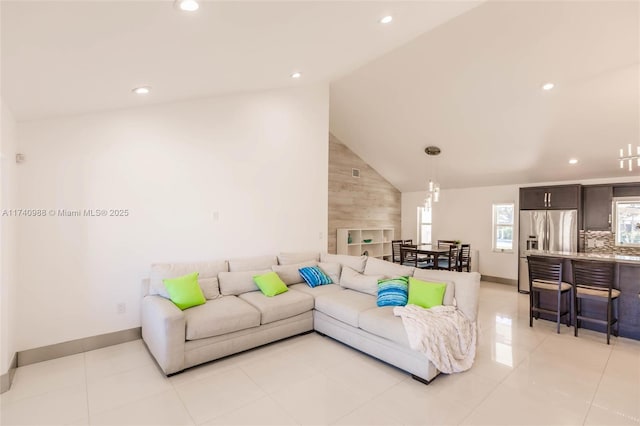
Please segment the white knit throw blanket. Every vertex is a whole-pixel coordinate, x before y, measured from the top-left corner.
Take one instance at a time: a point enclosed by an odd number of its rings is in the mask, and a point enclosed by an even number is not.
[[[470,321],[455,306],[438,306],[427,309],[414,305],[407,305],[403,307],[395,307],[393,311],[395,316],[401,317],[412,349],[424,353],[437,369],[446,374],[465,371],[471,368],[475,358],[477,333],[476,323]]]

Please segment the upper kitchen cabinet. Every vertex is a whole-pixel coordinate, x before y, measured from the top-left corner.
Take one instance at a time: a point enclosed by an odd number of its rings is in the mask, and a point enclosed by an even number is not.
[[[611,185],[596,185],[594,186],[583,186],[583,193],[584,229],[594,231],[607,231],[611,230],[612,210],[612,199],[615,188]]]
[[[561,185],[559,186],[520,188],[520,210],[535,210],[554,209],[558,210],[573,209],[578,209],[580,204],[580,185]]]
[[[614,184],[613,189],[613,197],[631,197],[640,196],[640,182],[636,182],[634,183],[624,183]]]

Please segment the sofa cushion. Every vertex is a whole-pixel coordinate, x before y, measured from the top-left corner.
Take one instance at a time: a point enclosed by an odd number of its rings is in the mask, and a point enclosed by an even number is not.
[[[291,289],[305,293],[315,297],[337,291],[345,290],[337,284],[330,284],[313,287],[309,287],[305,282],[300,284],[296,284],[289,287]]]
[[[406,306],[408,299],[408,286],[409,278],[405,277],[398,277],[389,279],[379,280],[378,284],[377,305],[378,307],[387,306]]]
[[[338,255],[323,253],[321,255],[321,262],[339,263],[343,266],[348,266],[358,272],[363,273],[365,268],[365,265],[367,261],[367,256],[360,256]]]
[[[342,287],[377,296],[378,284],[378,280],[386,278],[384,275],[370,276],[359,273],[347,266],[343,266],[340,280],[340,284]]]
[[[165,286],[172,302],[179,308],[183,310],[206,303],[206,300],[198,283],[198,272],[194,272],[177,278],[169,278],[162,280]]]
[[[228,261],[229,267],[230,272],[252,271],[270,269],[272,265],[277,264],[277,260],[275,256],[268,255],[266,256],[260,256],[256,257],[246,258],[233,259]]]
[[[248,271],[236,272],[221,272],[218,276],[221,294],[226,295],[237,295],[248,292],[259,290],[253,279],[254,276],[263,274],[272,271],[269,269],[265,270]]]
[[[260,292],[256,292],[244,293],[238,297],[255,307],[261,314],[261,324],[265,324],[292,317],[312,310],[314,306],[314,300],[312,296],[295,290],[290,290],[273,297],[268,297]]]
[[[308,267],[317,265],[317,261],[310,261],[306,262],[286,265],[274,265],[270,268],[279,275],[286,285],[295,284],[305,282],[299,272],[300,268]]]
[[[151,265],[149,294],[152,295],[158,294],[166,298],[170,298],[163,283],[163,279],[180,277],[195,272],[199,273],[198,279],[202,292],[207,300],[214,299],[220,296],[218,285],[217,276],[221,271],[228,271],[228,265],[227,261],[213,261],[211,262],[173,263],[155,263]]]
[[[186,324],[186,340],[194,340],[221,335],[253,327],[260,326],[260,312],[249,304],[234,296],[224,296],[213,300],[208,301],[204,304],[184,311],[184,315]]]
[[[408,304],[413,304],[428,309],[437,306],[441,306],[442,304],[447,284],[442,282],[423,281],[412,277],[409,279]]]
[[[403,276],[408,277],[413,276],[415,268],[398,264],[375,258],[369,258],[366,263],[364,271],[364,275],[384,275],[390,277],[401,277]]]
[[[407,335],[401,317],[394,316],[393,311],[394,307],[389,306],[385,307],[379,307],[362,312],[359,317],[359,328],[380,337],[393,341],[406,347],[410,347]]]
[[[320,256],[319,252],[290,252],[288,253],[284,252],[277,255],[278,265],[288,265],[300,263],[313,261],[317,262],[320,260]]]
[[[376,308],[376,297],[368,294],[350,290],[342,290],[320,295],[315,298],[315,309],[331,317],[354,327],[358,327],[359,317],[360,313],[372,308]]]
[[[329,276],[317,266],[312,266],[310,267],[304,267],[299,269],[300,274],[309,287],[314,287],[322,285],[332,284],[333,282]]]
[[[286,285],[278,275],[276,272],[270,271],[264,274],[253,276],[254,281],[260,290],[265,296],[269,297],[273,297],[280,294],[289,291]]]
[[[459,272],[451,271],[442,271],[432,270],[416,269],[414,272],[413,278],[423,281],[433,282],[437,282],[446,284],[446,288],[442,304],[450,306],[455,304],[454,298],[455,292],[455,285],[453,281],[450,276],[443,276],[439,273],[446,272],[454,274],[459,274]]]
[[[340,280],[341,270],[342,272],[342,266],[340,263],[330,262],[319,262],[318,267],[330,277],[333,283],[339,284]]]

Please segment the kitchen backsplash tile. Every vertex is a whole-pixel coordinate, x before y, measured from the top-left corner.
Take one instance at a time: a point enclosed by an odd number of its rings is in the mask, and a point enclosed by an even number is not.
[[[581,230],[579,243],[581,252],[582,251],[589,253],[623,254],[628,255],[640,255],[640,248],[634,247],[623,247],[615,246],[614,241],[614,234],[609,231],[585,231]]]

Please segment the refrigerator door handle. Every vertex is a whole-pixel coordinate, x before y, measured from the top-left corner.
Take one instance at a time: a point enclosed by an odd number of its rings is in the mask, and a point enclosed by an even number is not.
[[[548,194],[549,193],[545,192],[544,197],[544,206],[547,207],[547,198]]]
[[[548,194],[548,203],[547,207],[551,207],[551,195],[552,195],[550,191]]]
[[[548,214],[546,215],[545,228],[544,246],[544,250],[549,250],[550,248],[550,241],[549,243],[550,235],[550,219]]]

